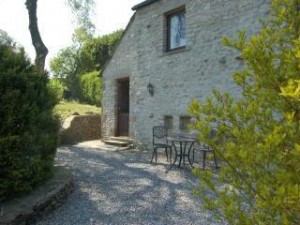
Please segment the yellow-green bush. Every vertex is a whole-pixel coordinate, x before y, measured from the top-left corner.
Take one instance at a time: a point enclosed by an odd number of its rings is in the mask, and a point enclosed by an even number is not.
[[[189,111],[196,121],[193,127],[199,131],[199,139],[211,145],[223,163],[217,177],[212,171],[193,170],[201,181],[197,193],[201,195],[205,206],[216,214],[216,218],[222,219],[233,225],[300,225],[300,122],[300,83],[299,79],[300,75],[300,0],[272,0],[271,5],[270,17],[264,22],[264,26],[258,34],[247,40],[245,32],[240,32],[237,39],[224,38],[223,43],[228,46],[238,50],[245,64],[244,68],[234,74],[235,83],[241,87],[243,97],[238,100],[225,93],[215,90],[212,97],[203,102],[194,101],[190,106]],[[211,129],[218,127],[217,138],[208,141],[206,137]]]

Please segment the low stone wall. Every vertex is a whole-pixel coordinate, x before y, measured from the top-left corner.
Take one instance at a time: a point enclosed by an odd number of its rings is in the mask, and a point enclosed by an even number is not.
[[[99,139],[101,138],[101,116],[99,115],[75,115],[66,119],[63,124],[62,129],[60,132],[60,144],[64,145],[67,144],[72,144],[77,143],[83,141]]]
[[[45,215],[51,212],[63,204],[65,200],[68,196],[73,190],[73,181],[71,173],[69,169],[62,167],[54,167],[54,176],[25,196],[8,201],[1,204],[0,205],[1,210],[0,215],[0,225],[20,225],[35,224],[36,221]]]

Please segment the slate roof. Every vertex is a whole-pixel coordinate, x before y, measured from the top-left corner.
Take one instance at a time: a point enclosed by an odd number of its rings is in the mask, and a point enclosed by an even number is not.
[[[132,10],[138,10],[149,5],[158,1],[160,0],[146,0],[132,7]]]

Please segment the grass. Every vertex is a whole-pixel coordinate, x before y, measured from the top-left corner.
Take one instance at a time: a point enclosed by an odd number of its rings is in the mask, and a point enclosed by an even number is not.
[[[74,114],[74,113],[78,113],[80,115],[84,115],[92,113],[95,114],[101,114],[101,108],[94,106],[86,104],[82,104],[74,101],[69,102],[67,101],[63,101],[61,102],[55,106],[54,111],[54,113],[58,115],[59,116],[61,120],[65,120],[68,117]]]

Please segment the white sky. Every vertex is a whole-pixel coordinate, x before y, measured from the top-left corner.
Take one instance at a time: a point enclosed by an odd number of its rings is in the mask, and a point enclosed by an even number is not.
[[[67,46],[71,43],[71,38],[75,24],[70,8],[66,4],[66,0],[38,0],[38,10],[37,8],[39,30],[42,38],[49,51],[47,58],[46,68],[49,68],[48,64],[50,59],[55,56],[60,49]],[[4,30],[20,44],[25,47],[25,50],[33,60],[35,56],[35,52],[31,43],[31,39],[28,27],[28,16],[25,4],[25,0],[0,0],[0,29]],[[134,12],[130,8],[144,0],[95,0],[96,4],[96,7],[94,11],[95,17],[93,21],[96,27],[96,34],[99,35],[107,34],[121,28],[125,28]]]

